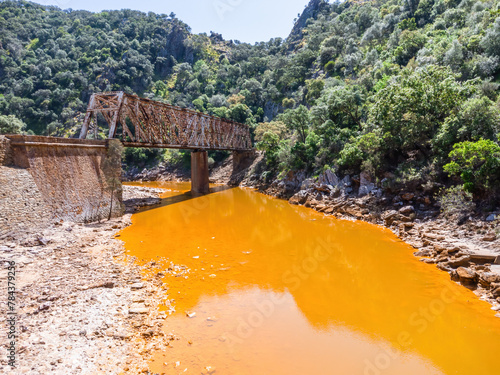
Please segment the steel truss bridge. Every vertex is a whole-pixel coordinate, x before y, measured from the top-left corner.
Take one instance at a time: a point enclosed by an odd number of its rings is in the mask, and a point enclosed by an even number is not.
[[[126,147],[174,148],[178,149],[213,150],[250,151],[252,147],[249,126],[188,109],[182,108],[120,92],[94,93],[90,100],[80,135],[80,139],[85,139],[89,134],[93,134],[93,138],[97,139],[99,131],[97,116],[100,112],[109,126],[108,138],[119,138]]]

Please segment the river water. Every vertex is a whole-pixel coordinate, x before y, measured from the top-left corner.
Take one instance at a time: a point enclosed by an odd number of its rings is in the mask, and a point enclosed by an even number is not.
[[[164,277],[176,311],[165,320],[165,332],[178,334],[181,339],[172,342],[169,349],[155,354],[150,370],[157,373],[176,374],[316,374],[355,374],[366,375],[389,374],[457,374],[492,375],[500,373],[500,321],[487,303],[478,299],[472,292],[452,282],[447,274],[413,256],[413,249],[387,230],[367,223],[341,220],[242,188],[218,188],[210,195],[194,198],[188,192],[189,184],[149,183],[145,186],[167,188],[162,206],[135,214],[132,218],[133,224],[121,233],[128,253],[145,262],[163,257],[177,265],[186,265],[190,272]],[[197,314],[190,319],[185,313]]]

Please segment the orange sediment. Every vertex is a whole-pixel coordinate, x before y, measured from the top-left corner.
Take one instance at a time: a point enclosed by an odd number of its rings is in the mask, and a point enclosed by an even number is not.
[[[173,341],[167,351],[156,353],[150,368],[153,373],[198,374],[202,373],[235,374],[492,374],[498,373],[498,355],[500,348],[500,321],[487,303],[478,299],[472,292],[452,282],[447,274],[421,262],[412,255],[413,249],[385,229],[365,223],[340,220],[241,188],[225,189],[203,197],[193,198],[188,194],[189,184],[163,184],[172,191],[165,193],[164,206],[134,214],[132,224],[120,234],[129,253],[147,262],[163,256],[175,264],[188,266],[189,272],[164,277],[176,312],[165,320],[165,332],[178,334],[182,340]],[[158,182],[147,186],[163,187]],[[186,312],[196,313],[191,319]]]

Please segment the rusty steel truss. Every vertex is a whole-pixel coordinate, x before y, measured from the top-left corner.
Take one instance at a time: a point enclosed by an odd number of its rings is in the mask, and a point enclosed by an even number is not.
[[[97,114],[101,112],[109,127],[108,138],[119,138],[125,146],[134,147],[171,148],[209,150],[225,150],[242,151],[252,149],[249,127],[243,124],[182,108],[120,92],[93,93],[89,103],[80,136],[83,140],[90,133],[97,140],[99,131],[97,119]]]

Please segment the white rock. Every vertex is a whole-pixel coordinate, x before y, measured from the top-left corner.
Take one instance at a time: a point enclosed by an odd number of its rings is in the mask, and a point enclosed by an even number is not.
[[[140,289],[144,288],[144,284],[142,283],[135,283],[131,285],[131,289]]]
[[[149,313],[149,309],[147,308],[132,308],[130,309],[129,310],[129,314],[145,314]]]

